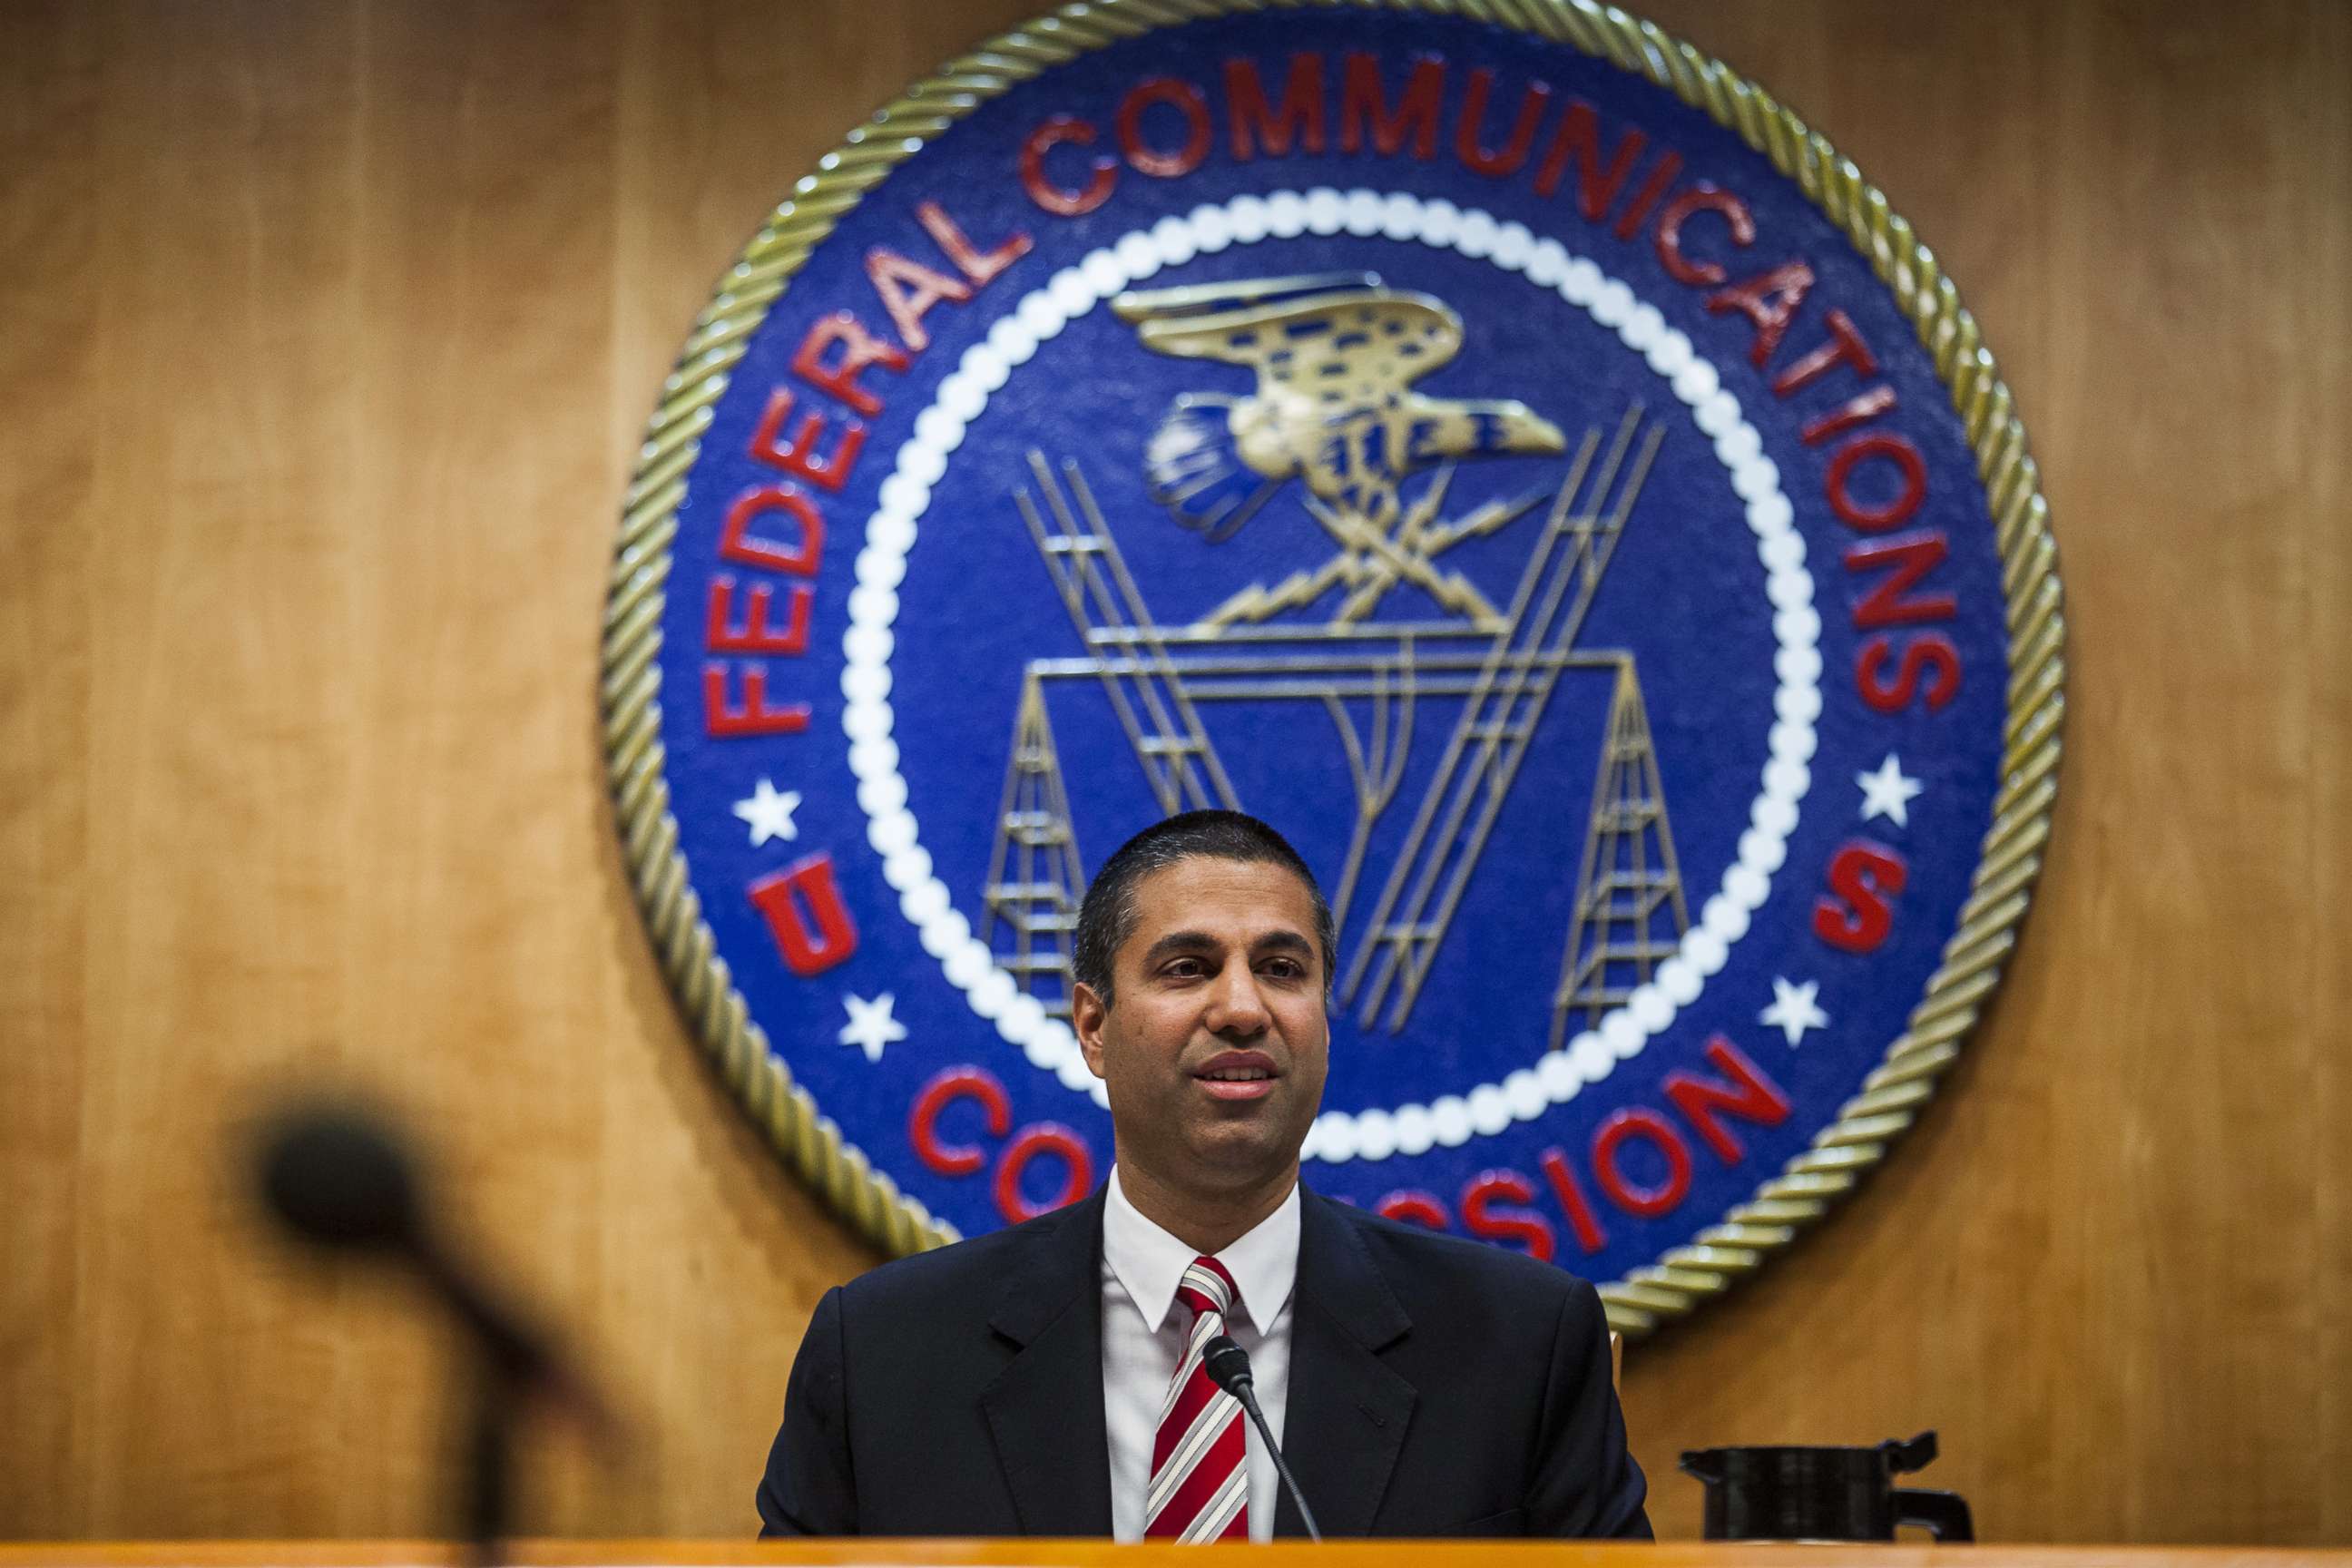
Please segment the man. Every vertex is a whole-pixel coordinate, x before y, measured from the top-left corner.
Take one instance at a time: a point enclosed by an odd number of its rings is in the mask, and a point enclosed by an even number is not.
[[[1167,819],[1120,847],[1087,890],[1076,934],[1073,1022],[1088,1065],[1108,1089],[1116,1165],[1093,1197],[1009,1230],[887,1265],[825,1294],[804,1338],[758,1499],[765,1534],[1034,1535],[1223,1540],[1302,1534],[1301,1518],[1239,1405],[1199,1367],[1201,1346],[1222,1331],[1249,1353],[1263,1409],[1318,1522],[1328,1536],[1649,1535],[1643,1476],[1626,1450],[1600,1302],[1591,1285],[1525,1257],[1368,1216],[1301,1187],[1298,1154],[1325,1085],[1335,935],[1328,909],[1296,851],[1266,825],[1235,812],[1197,812]]]

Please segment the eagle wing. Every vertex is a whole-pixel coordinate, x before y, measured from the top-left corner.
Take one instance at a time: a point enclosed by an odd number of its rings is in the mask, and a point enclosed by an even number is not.
[[[1180,321],[1148,321],[1138,329],[1143,346],[1178,357],[1213,359],[1255,369],[1260,395],[1301,397],[1327,406],[1372,406],[1402,394],[1412,382],[1451,361],[1460,350],[1461,327],[1451,310],[1433,299],[1382,290],[1286,306],[1260,307]]]

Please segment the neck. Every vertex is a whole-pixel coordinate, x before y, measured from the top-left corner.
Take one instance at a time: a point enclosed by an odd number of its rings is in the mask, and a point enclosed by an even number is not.
[[[1120,1162],[1118,1167],[1122,1193],[1139,1213],[1203,1256],[1218,1254],[1273,1214],[1289,1195],[1298,1180],[1298,1164],[1296,1159],[1265,1181],[1236,1190],[1209,1194],[1184,1191],[1165,1183],[1145,1168]]]

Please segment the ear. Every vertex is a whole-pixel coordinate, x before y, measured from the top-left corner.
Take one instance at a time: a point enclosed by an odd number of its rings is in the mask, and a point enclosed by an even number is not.
[[[1072,994],[1072,1023],[1087,1068],[1098,1079],[1105,1078],[1102,1032],[1108,1011],[1106,1005],[1091,986],[1080,982],[1074,986]]]

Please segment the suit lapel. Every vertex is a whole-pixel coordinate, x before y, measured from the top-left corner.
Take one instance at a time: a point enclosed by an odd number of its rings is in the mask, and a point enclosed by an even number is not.
[[[1019,1350],[1001,1373],[979,1396],[1023,1532],[1034,1536],[1108,1536],[1111,1527],[1107,1427],[1103,1395],[1100,1256],[1104,1192],[1060,1212],[1054,1221],[1038,1225],[1010,1268],[990,1319],[991,1330]]]
[[[1327,1538],[1369,1535],[1387,1489],[1418,1394],[1412,1384],[1385,1364],[1377,1353],[1409,1331],[1411,1321],[1345,1215],[1327,1201],[1302,1188],[1301,1231],[1283,1451]],[[1276,1535],[1304,1535],[1303,1521],[1286,1491],[1277,1507]]]

